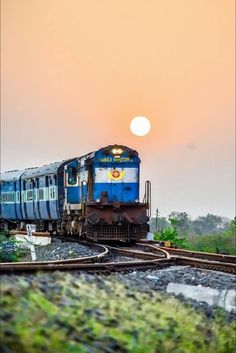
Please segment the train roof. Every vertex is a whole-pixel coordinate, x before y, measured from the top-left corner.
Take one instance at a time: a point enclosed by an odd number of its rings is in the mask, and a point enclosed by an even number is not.
[[[7,181],[7,182],[19,180],[19,178],[24,179],[32,178],[37,177],[44,175],[54,174],[58,172],[59,169],[64,167],[64,165],[68,163],[74,159],[69,159],[63,161],[51,163],[51,164],[40,167],[29,168],[24,170],[9,171],[4,173],[1,173],[1,181]]]
[[[0,177],[1,181],[14,181],[18,180],[25,171],[26,170],[16,170],[12,171],[8,171],[3,173],[1,173]]]
[[[22,174],[22,179],[26,179],[33,178],[45,175],[54,174],[55,174],[61,169],[63,170],[64,165],[68,163],[74,159],[69,159],[63,161],[51,163],[52,164],[42,166],[42,167],[27,169],[23,175]]]

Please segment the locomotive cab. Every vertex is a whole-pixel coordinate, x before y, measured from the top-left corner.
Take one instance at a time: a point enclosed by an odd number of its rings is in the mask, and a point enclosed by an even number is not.
[[[94,153],[72,162],[65,168],[66,194],[66,201],[65,208],[70,214],[74,212],[74,216],[79,215],[80,221],[84,223],[80,226],[86,234],[86,238],[93,240],[117,240],[115,239],[136,240],[145,237],[148,228],[147,224],[148,218],[147,214],[148,204],[139,202],[139,188],[140,160],[137,152],[125,146],[113,145],[101,149]]]

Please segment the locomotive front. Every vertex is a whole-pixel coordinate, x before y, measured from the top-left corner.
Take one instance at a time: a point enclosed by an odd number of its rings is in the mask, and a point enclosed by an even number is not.
[[[90,170],[88,182],[88,186],[89,194],[93,197],[87,198],[85,206],[86,238],[94,241],[101,240],[116,240],[120,239],[129,240],[137,240],[146,236],[148,229],[148,201],[142,204],[139,200],[139,182],[140,160],[137,152],[125,146],[113,145],[101,149],[95,152],[89,168]]]

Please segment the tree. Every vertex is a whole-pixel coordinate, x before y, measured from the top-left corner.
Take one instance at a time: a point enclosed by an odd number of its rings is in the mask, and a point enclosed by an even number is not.
[[[207,234],[216,233],[224,231],[229,228],[230,224],[230,221],[226,218],[212,214],[211,215],[210,213],[205,216],[201,216],[192,222],[192,228],[194,233],[197,234]]]
[[[171,213],[169,216],[169,220],[171,223],[171,224],[175,226],[177,230],[181,233],[187,233],[190,228],[191,221],[191,217],[185,212],[171,212]]]
[[[159,217],[157,221],[157,230],[156,227],[156,217],[152,217],[150,220],[150,230],[151,232],[155,232],[156,230],[160,231],[170,226],[170,224],[166,217]]]
[[[184,248],[188,246],[187,240],[184,238],[179,238],[177,230],[175,226],[173,228],[169,227],[165,229],[164,229],[160,232],[158,232],[154,233],[154,239],[160,241],[169,241],[179,248]]]

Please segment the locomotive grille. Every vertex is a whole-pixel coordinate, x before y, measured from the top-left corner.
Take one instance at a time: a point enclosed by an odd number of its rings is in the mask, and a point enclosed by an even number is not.
[[[91,224],[87,225],[87,238],[93,240],[97,241],[98,240],[116,240],[120,239],[129,240],[129,239],[136,240],[146,237],[147,231],[147,226],[145,225],[124,225],[120,226],[110,225],[99,225],[95,226]]]

